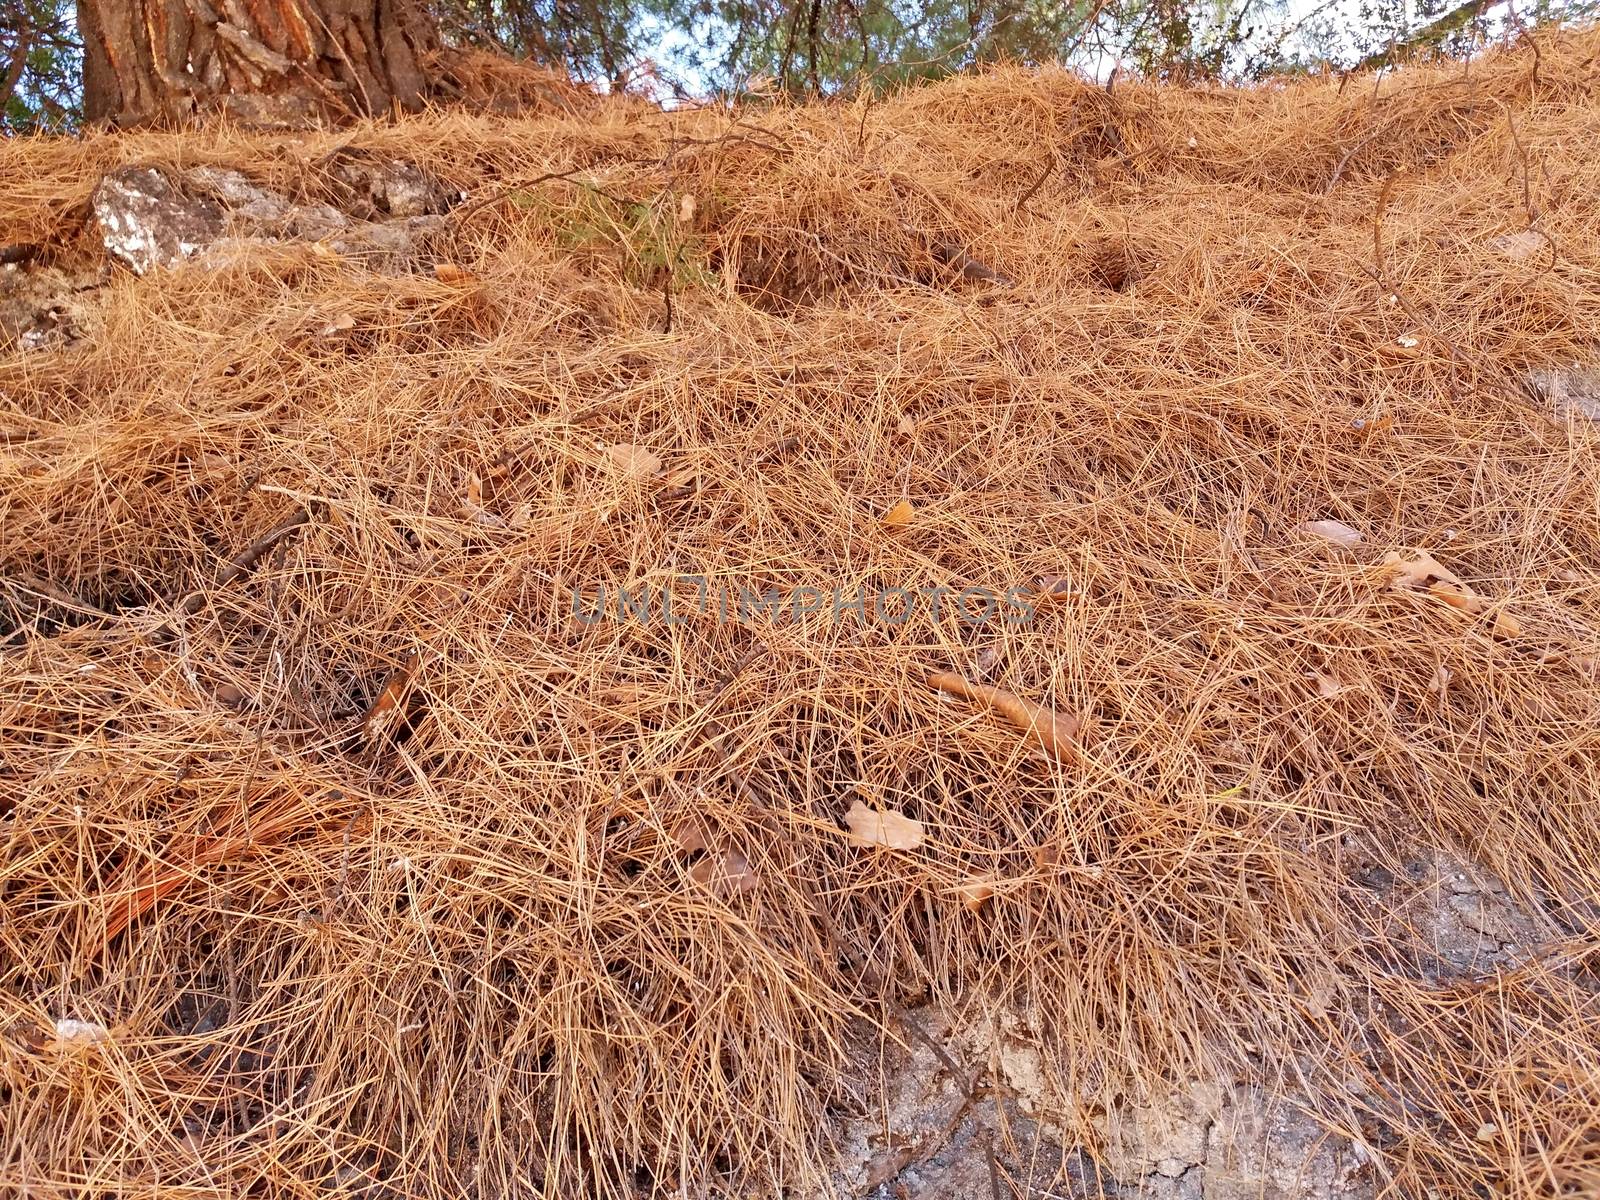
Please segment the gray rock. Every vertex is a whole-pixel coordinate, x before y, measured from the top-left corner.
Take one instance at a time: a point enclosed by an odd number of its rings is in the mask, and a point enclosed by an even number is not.
[[[152,167],[124,167],[105,175],[91,197],[91,207],[108,253],[141,275],[157,267],[169,267],[204,250],[222,235],[225,225],[225,210],[209,196],[186,194],[165,171]]]
[[[379,272],[415,270],[426,259],[428,242],[446,229],[442,215],[452,196],[437,179],[410,163],[352,156],[339,161],[349,168],[335,190],[354,210],[353,214],[325,203],[297,203],[232,169],[209,166],[193,168],[179,175],[156,167],[123,168],[103,178],[91,203],[108,251],[139,274],[191,260],[216,267],[233,262],[260,246],[288,242],[318,242]]]
[[[1530,371],[1526,377],[1529,390],[1547,406],[1553,419],[1563,424],[1570,419],[1600,421],[1600,365],[1575,363],[1571,367],[1543,368]]]
[[[402,160],[383,159],[356,150],[343,150],[332,155],[321,164],[325,178],[335,192],[340,207],[356,216],[374,220],[386,217],[405,218],[444,214],[460,197],[435,176],[413,163]]]
[[[32,350],[70,345],[91,334],[95,324],[93,310],[83,302],[84,294],[97,286],[95,275],[70,275],[55,267],[23,264],[0,264],[0,353],[15,348]]]

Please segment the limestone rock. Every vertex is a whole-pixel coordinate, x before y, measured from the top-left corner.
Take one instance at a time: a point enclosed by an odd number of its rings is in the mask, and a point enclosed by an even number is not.
[[[293,242],[317,242],[378,272],[402,272],[425,266],[429,242],[446,229],[443,216],[453,196],[439,180],[411,163],[352,155],[331,189],[346,208],[323,203],[301,203],[261,185],[236,170],[205,165],[180,173],[152,166],[122,168],[107,175],[95,190],[91,204],[106,247],[112,256],[140,274],[192,260],[211,266],[223,266],[261,246]]]
[[[91,197],[91,207],[108,252],[140,275],[155,268],[171,266],[204,250],[224,234],[226,214],[222,206],[208,196],[186,194],[166,171],[150,166],[118,168],[103,178]]]

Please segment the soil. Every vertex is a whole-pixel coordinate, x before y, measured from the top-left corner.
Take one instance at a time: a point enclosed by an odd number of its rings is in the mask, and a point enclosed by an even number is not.
[[[831,1188],[805,1200],[848,1196],[885,1200],[1140,1198],[1144,1200],[1374,1200],[1383,1190],[1371,1150],[1360,1141],[1326,1126],[1305,1093],[1242,1078],[1190,1078],[1142,1099],[1107,1105],[1092,1097],[1055,1096],[1026,1016],[1016,1005],[994,1004],[986,1016],[959,1018],[927,1004],[899,1015],[900,1044],[888,1039],[875,1046],[878,1058],[862,1063],[863,1111],[843,1123],[838,1138],[838,1165]],[[1421,979],[1447,979],[1508,969],[1545,952],[1565,935],[1549,913],[1514,901],[1504,883],[1487,870],[1441,851],[1412,856],[1397,873],[1369,861],[1356,881],[1389,937],[1412,950],[1410,969]]]

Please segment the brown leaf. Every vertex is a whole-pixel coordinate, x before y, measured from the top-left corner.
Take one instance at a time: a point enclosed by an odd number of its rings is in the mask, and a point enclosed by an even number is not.
[[[1415,550],[1408,561],[1395,551],[1387,554],[1380,572],[1393,590],[1421,592],[1435,597],[1449,605],[1475,615],[1490,614],[1496,634],[1510,638],[1521,635],[1520,623],[1508,612],[1495,609],[1491,601],[1478,595],[1465,583],[1425,551]]]
[[[908,414],[902,414],[899,419],[897,425],[898,431],[902,434],[908,436],[914,435],[917,431],[917,423],[915,419]]]
[[[643,446],[632,444],[616,444],[608,448],[606,452],[608,459],[615,470],[626,478],[640,480],[651,478],[661,470],[662,460]]]
[[[971,682],[953,672],[930,672],[925,679],[929,686],[941,691],[986,704],[1004,717],[1014,726],[1025,733],[1048,754],[1059,761],[1070,762],[1077,756],[1073,743],[1080,727],[1076,719],[999,688]]]
[[[864,846],[879,846],[896,850],[910,850],[919,847],[923,841],[923,827],[921,823],[893,810],[877,811],[857,799],[845,816],[851,841]]]
[[[903,527],[911,522],[914,512],[914,507],[908,499],[902,499],[887,512],[882,519],[885,526],[894,527]]]
[[[452,285],[463,285],[475,283],[479,280],[476,274],[460,265],[448,262],[441,262],[434,265],[434,273],[437,280],[442,283]]]
[[[378,741],[391,731],[403,713],[405,700],[408,694],[417,669],[418,657],[415,651],[408,651],[399,666],[391,672],[383,690],[365,714],[362,723],[363,730],[369,741]]]
[[[724,895],[746,894],[758,887],[760,881],[758,875],[742,852],[736,848],[710,853],[689,869],[690,878]]]
[[[994,895],[996,880],[993,875],[983,875],[979,876],[970,876],[957,887],[956,892],[968,909],[975,911],[981,908]]]

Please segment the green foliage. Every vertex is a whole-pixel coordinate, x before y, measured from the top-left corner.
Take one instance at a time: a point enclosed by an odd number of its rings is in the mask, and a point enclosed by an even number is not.
[[[77,36],[74,4],[69,0],[0,0],[0,132],[28,132],[40,129],[67,129],[75,125],[81,97],[81,46]]]
[[[1516,10],[1477,0],[1451,9],[1447,0],[1123,0],[616,0],[583,0],[568,12],[572,0],[448,0],[457,36],[478,38],[616,83],[646,75],[686,97],[722,93],[813,95],[895,87],[1003,60],[1031,64],[1061,60],[1103,77],[1115,68],[1148,77],[1182,81],[1255,78],[1276,72],[1368,65],[1421,53],[1468,54],[1488,38],[1543,23],[1593,16],[1600,0],[1540,0],[1536,7]]]
[[[703,261],[694,254],[694,241],[677,215],[680,199],[666,194],[649,203],[618,197],[575,179],[576,199],[557,201],[545,193],[516,190],[507,197],[514,206],[540,214],[548,225],[558,246],[567,251],[590,251],[616,256],[625,279],[638,286],[660,286],[663,277],[670,275],[679,289],[707,282]]]
[[[1540,0],[1523,7],[1445,0],[1161,0],[432,0],[445,40],[533,58],[605,84],[698,98],[709,94],[826,95],[892,88],[1004,60],[1030,64],[1061,60],[1104,78],[1114,69],[1170,80],[1236,79],[1335,66],[1374,65],[1420,53],[1469,54],[1488,37],[1539,24],[1595,18],[1600,0]],[[0,133],[73,129],[81,112],[82,49],[77,32],[75,0],[0,0]]]

